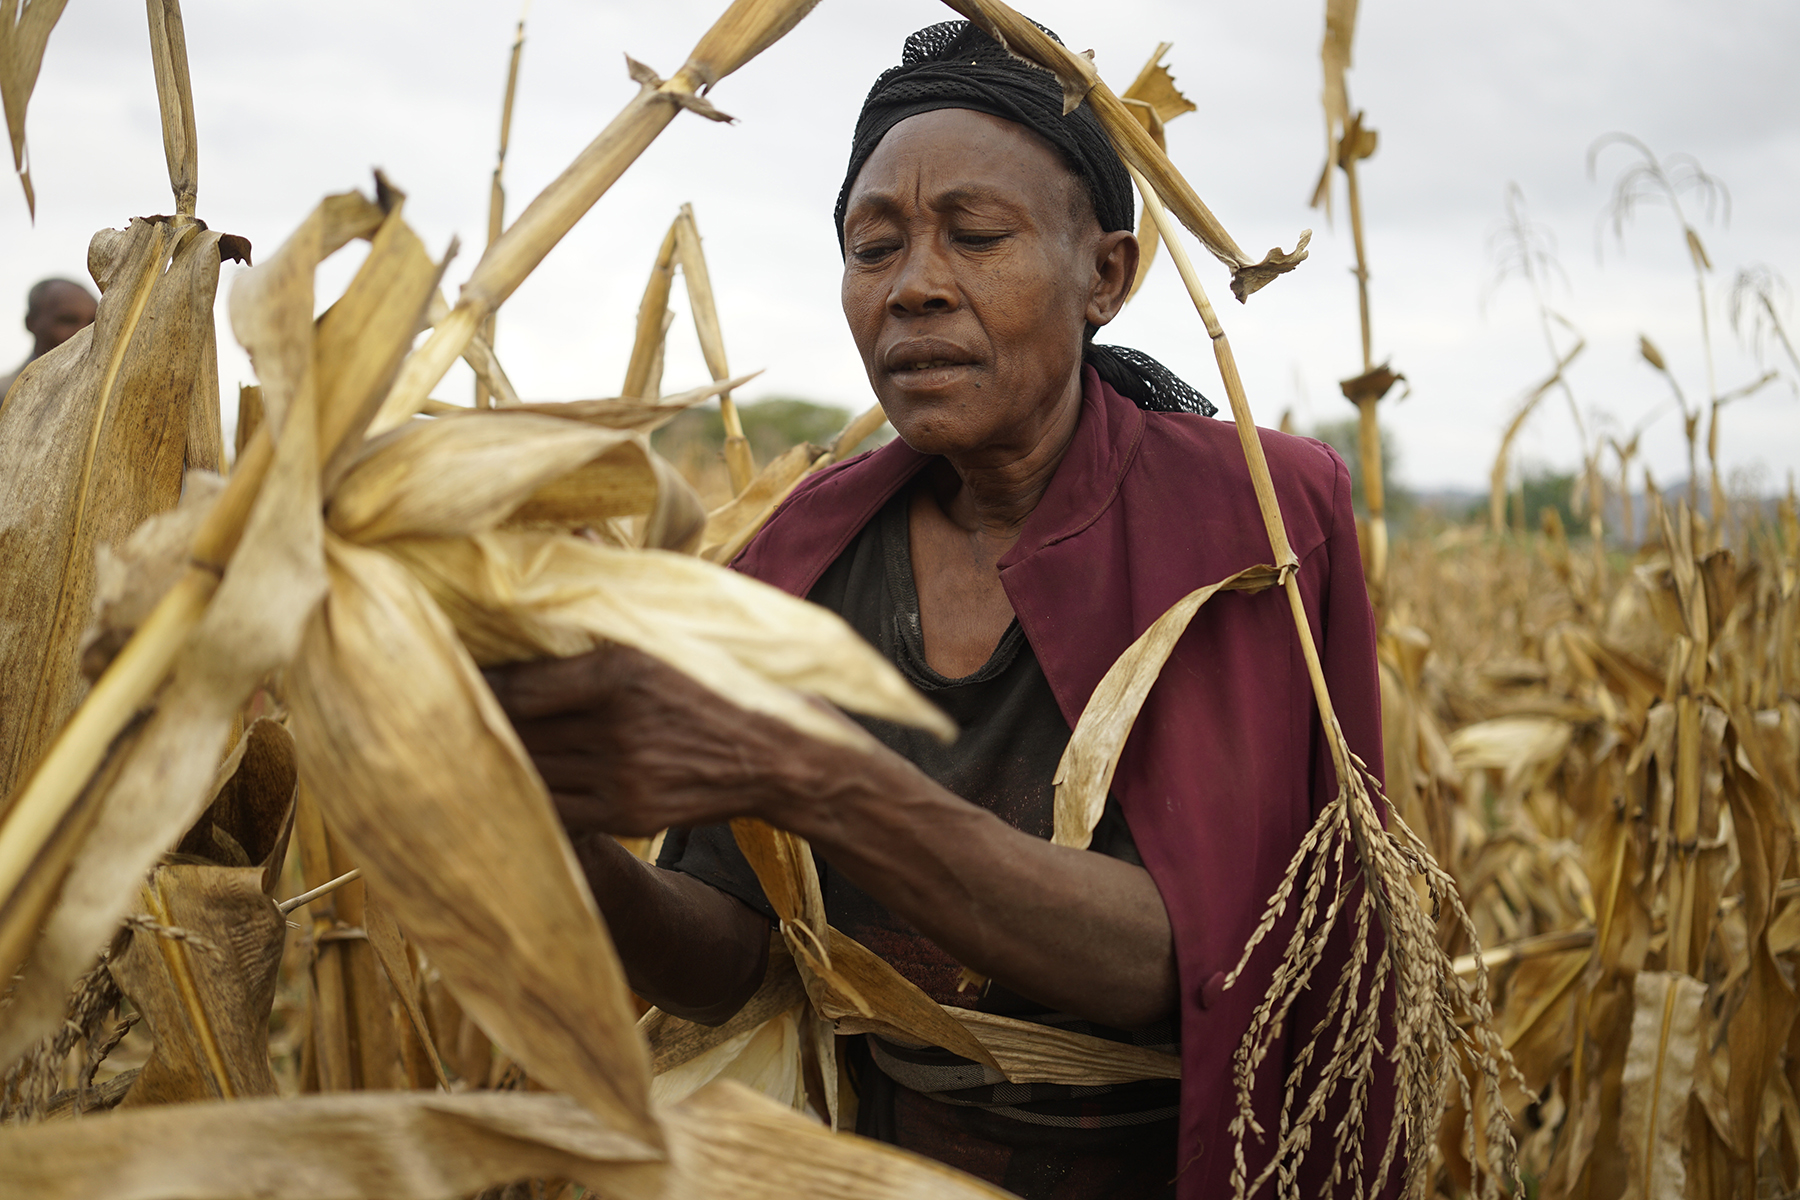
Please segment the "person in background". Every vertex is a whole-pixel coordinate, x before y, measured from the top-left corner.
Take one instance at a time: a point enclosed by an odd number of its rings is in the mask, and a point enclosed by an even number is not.
[[[66,278],[48,278],[38,282],[28,291],[25,327],[35,339],[31,353],[14,371],[0,378],[0,399],[8,392],[25,365],[65,342],[94,321],[97,309],[97,300],[83,284]]]

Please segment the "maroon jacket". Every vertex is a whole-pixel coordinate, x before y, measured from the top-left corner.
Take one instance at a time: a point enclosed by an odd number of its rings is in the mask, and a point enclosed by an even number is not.
[[[1292,915],[1272,931],[1244,976],[1227,992],[1222,986],[1303,836],[1337,788],[1288,604],[1276,592],[1219,594],[1201,610],[1162,672],[1125,747],[1112,787],[1170,916],[1180,970],[1183,1077],[1180,1200],[1227,1195],[1233,1154],[1233,1057],[1289,937]],[[1000,560],[1001,582],[1071,728],[1101,678],[1133,640],[1186,593],[1272,557],[1234,426],[1200,416],[1143,412],[1084,368],[1083,410],[1069,450],[1015,546]],[[1379,775],[1382,747],[1374,626],[1361,568],[1347,469],[1334,452],[1315,441],[1262,430],[1262,440],[1300,572],[1298,578],[1340,721],[1352,749]],[[802,597],[862,528],[930,459],[897,441],[812,476],[781,506],[734,564],[738,569]],[[1288,1049],[1318,1023],[1345,946],[1337,946],[1289,1018]],[[1274,1137],[1287,1061],[1275,1053],[1258,1080],[1256,1104],[1261,1124]],[[1306,1164],[1317,1196],[1336,1140],[1322,1127]],[[1269,1154],[1252,1136],[1245,1149],[1253,1171]],[[1391,1107],[1391,1085],[1379,1078],[1371,1104]],[[1370,1112],[1371,1135],[1384,1139],[1389,1120]],[[1379,1161],[1381,1141],[1373,1141],[1364,1158]]]

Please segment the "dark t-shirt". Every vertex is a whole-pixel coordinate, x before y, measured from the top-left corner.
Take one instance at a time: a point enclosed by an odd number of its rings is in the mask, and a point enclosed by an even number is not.
[[[915,1050],[869,1036],[847,1046],[859,1093],[858,1132],[935,1157],[1033,1200],[1172,1196],[1179,1084],[1171,1079],[1103,1088],[1007,1083],[991,1070],[940,1049]],[[812,588],[809,599],[840,614],[956,722],[962,734],[948,747],[922,731],[874,719],[858,719],[874,736],[954,794],[987,809],[1022,831],[1047,839],[1053,831],[1053,775],[1071,734],[1028,641],[1014,621],[983,668],[962,679],[945,678],[926,663],[909,544],[909,491],[902,490],[867,526]],[[819,873],[830,923],[873,950],[934,999],[1177,1053],[1172,1023],[1132,1032],[1109,1029],[1046,1009],[994,983],[981,993],[957,988],[963,965],[819,858]],[[774,918],[760,887],[725,825],[669,833],[659,864],[702,879]],[[1142,862],[1116,802],[1109,798],[1091,849],[1131,862]]]

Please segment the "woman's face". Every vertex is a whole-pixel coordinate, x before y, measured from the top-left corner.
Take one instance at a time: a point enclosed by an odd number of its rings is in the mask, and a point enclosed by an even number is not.
[[[1129,232],[1102,233],[1082,183],[1047,144],[1012,122],[964,109],[943,109],[908,118],[889,131],[861,170],[846,205],[842,304],[873,388],[900,436],[917,451],[954,456],[1031,444],[1061,406],[1079,399],[1082,335],[1088,321],[1101,326],[1116,316],[1137,267],[1137,244]]]

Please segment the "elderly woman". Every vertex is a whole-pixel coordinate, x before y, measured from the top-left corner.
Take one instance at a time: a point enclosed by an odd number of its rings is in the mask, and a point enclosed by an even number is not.
[[[1219,596],[1182,639],[1135,726],[1090,851],[1051,845],[1053,777],[1073,725],[1104,672],[1137,635],[1185,593],[1270,557],[1235,433],[1198,394],[1148,357],[1091,340],[1122,309],[1139,260],[1129,177],[1088,109],[1064,116],[1057,82],[960,21],[918,32],[866,100],[837,214],[844,255],[842,304],[874,390],[900,439],[807,480],[734,565],[839,613],[960,725],[953,746],[880,721],[863,722],[886,748],[871,754],[819,743],[723,703],[675,672],[624,649],[510,669],[496,686],[554,796],[637,991],[670,1012],[705,1021],[724,1021],[756,990],[766,968],[772,912],[723,821],[750,815],[805,836],[818,854],[829,919],[937,999],[1140,1045],[1180,1048],[1183,1080],[1087,1087],[1013,1085],[957,1056],[863,1036],[846,1048],[859,1096],[857,1131],[933,1156],[1029,1198],[1213,1196],[1228,1186],[1233,1160],[1232,1057],[1274,967],[1290,918],[1231,991],[1222,985],[1313,817],[1335,786],[1286,606],[1265,596]],[[1344,464],[1318,442],[1262,435],[1300,567],[1300,583],[1352,747],[1377,770],[1381,751],[1373,635]],[[1275,1130],[1288,1064],[1275,1055],[1258,1075],[1253,1096],[1264,1128]],[[641,865],[607,834],[672,829],[658,866]],[[1288,1017],[1305,1034],[1326,1014],[1326,985]],[[964,966],[992,980],[983,990],[958,990]]]

